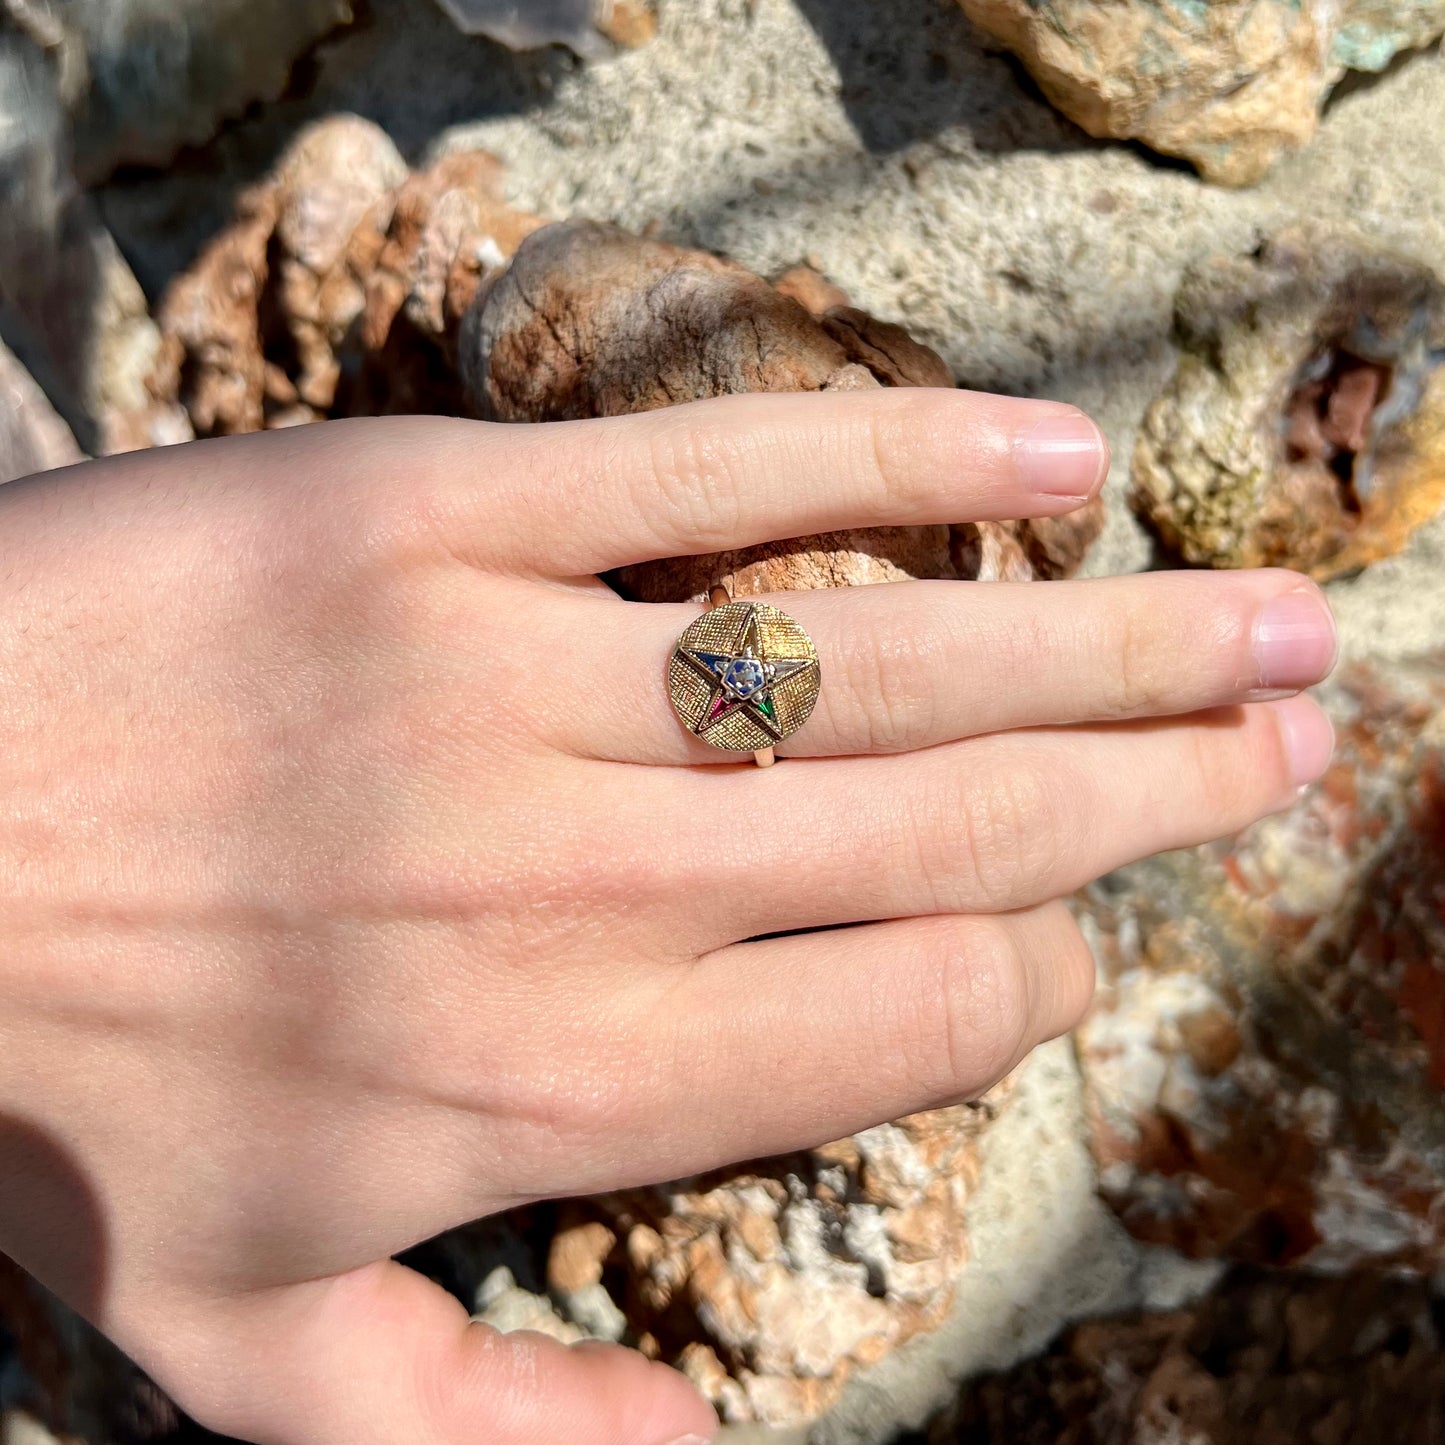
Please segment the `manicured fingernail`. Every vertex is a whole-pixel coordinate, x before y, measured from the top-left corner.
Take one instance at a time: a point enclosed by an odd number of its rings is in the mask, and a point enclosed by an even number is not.
[[[1330,720],[1318,706],[1309,699],[1301,697],[1278,702],[1274,706],[1293,785],[1301,788],[1322,776],[1330,761],[1334,746],[1334,731]]]
[[[1016,453],[1023,480],[1030,489],[1042,494],[1085,500],[1098,491],[1108,470],[1109,454],[1107,443],[1099,427],[1083,413],[1070,409],[1049,413],[1027,426],[1016,439]]]
[[[1255,621],[1252,640],[1257,686],[1261,689],[1292,689],[1308,687],[1324,678],[1332,668],[1338,648],[1334,618],[1322,595],[1314,588],[1303,587],[1273,598],[1262,607]]]

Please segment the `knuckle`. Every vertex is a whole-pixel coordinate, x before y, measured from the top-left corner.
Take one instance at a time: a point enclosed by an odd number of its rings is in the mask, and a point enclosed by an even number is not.
[[[875,499],[874,516],[879,523],[897,522],[920,514],[937,494],[939,467],[927,464],[930,452],[937,450],[938,401],[924,389],[894,388],[870,395],[870,406],[858,410],[856,452],[869,480],[868,493]]]
[[[1121,607],[1112,622],[1114,634],[1111,647],[1104,651],[1104,655],[1112,654],[1113,666],[1105,670],[1105,682],[1100,711],[1105,718],[1126,719],[1150,713],[1158,708],[1162,692],[1149,620],[1133,608]]]
[[[352,551],[361,560],[394,562],[401,555],[446,555],[463,521],[463,513],[476,503],[475,492],[457,487],[455,472],[443,462],[459,426],[467,426],[466,443],[469,454],[498,444],[492,425],[446,418],[398,417],[345,419],[330,425],[348,428],[347,437],[370,464],[357,468],[347,488],[327,491],[326,509],[331,522],[345,529]]]
[[[903,752],[917,750],[935,737],[936,692],[924,682],[938,671],[938,662],[924,626],[910,633],[886,636],[872,629],[850,630],[842,660],[842,672],[854,725],[839,731],[866,752]]]
[[[1000,911],[1036,901],[1051,887],[1060,867],[1063,820],[1058,798],[1066,791],[1034,765],[1019,762],[1010,767],[1007,758],[986,777],[973,777],[964,782],[952,832],[964,874],[962,905]]]
[[[1032,1005],[1026,967],[1009,925],[1000,920],[983,918],[949,923],[922,947],[924,984],[915,994],[920,1004],[914,1024],[915,1050],[925,1089],[939,1102],[982,1092],[1006,1072],[1023,1050],[1030,1032]]]
[[[738,535],[742,509],[735,470],[721,442],[695,417],[683,412],[663,415],[649,430],[647,441],[648,466],[642,470],[641,492],[633,499],[638,515],[656,518],[654,525],[669,546],[682,544],[704,551],[724,551]]]

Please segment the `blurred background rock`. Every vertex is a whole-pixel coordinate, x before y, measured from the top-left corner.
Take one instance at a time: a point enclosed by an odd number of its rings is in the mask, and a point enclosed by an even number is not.
[[[1123,869],[1076,900],[1101,968],[1093,1016],[978,1103],[887,1125],[801,1155],[600,1199],[544,1204],[425,1244],[411,1255],[493,1325],[624,1340],[687,1371],[741,1439],[1166,1445],[1445,1442],[1445,377],[1443,0],[1088,5],[1014,0],[552,0],[532,7],[448,0],[0,0],[0,477],[109,452],[368,412],[456,412],[515,422],[623,411],[725,391],[959,384],[1071,400],[1100,418],[1115,457],[1103,504],[1067,522],[832,534],[716,558],[629,569],[612,583],[637,598],[694,597],[724,575],[739,592],[910,576],[1048,578],[1168,565],[1292,565],[1324,578],[1341,621],[1344,666],[1322,693],[1341,735],[1337,764],[1297,808],[1233,841]],[[109,1346],[13,1269],[0,1267],[0,1443],[202,1440]]]

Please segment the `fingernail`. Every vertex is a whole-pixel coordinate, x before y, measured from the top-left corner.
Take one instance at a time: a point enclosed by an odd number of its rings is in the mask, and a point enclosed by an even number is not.
[[[1075,410],[1070,409],[1045,414],[1019,434],[1015,445],[1020,473],[1026,486],[1037,493],[1083,500],[1094,495],[1102,484],[1109,465],[1109,450],[1102,432],[1090,418]]]
[[[1299,789],[1322,777],[1330,761],[1334,746],[1334,731],[1330,720],[1318,706],[1308,698],[1300,697],[1273,704],[1281,734],[1292,782]]]
[[[667,1443],[667,1445],[711,1445],[711,1441],[706,1437],[695,1434],[689,1434],[675,1439]]]
[[[1334,664],[1337,650],[1337,635],[1333,616],[1322,595],[1314,587],[1300,588],[1273,598],[1262,607],[1255,621],[1252,642],[1257,684],[1260,689],[1291,689],[1307,687],[1327,676]]]

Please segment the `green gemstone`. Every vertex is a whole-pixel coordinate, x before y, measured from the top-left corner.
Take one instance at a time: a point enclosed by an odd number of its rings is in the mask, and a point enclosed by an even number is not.
[[[755,705],[760,712],[771,721],[776,721],[775,705],[770,695],[755,700]]]

